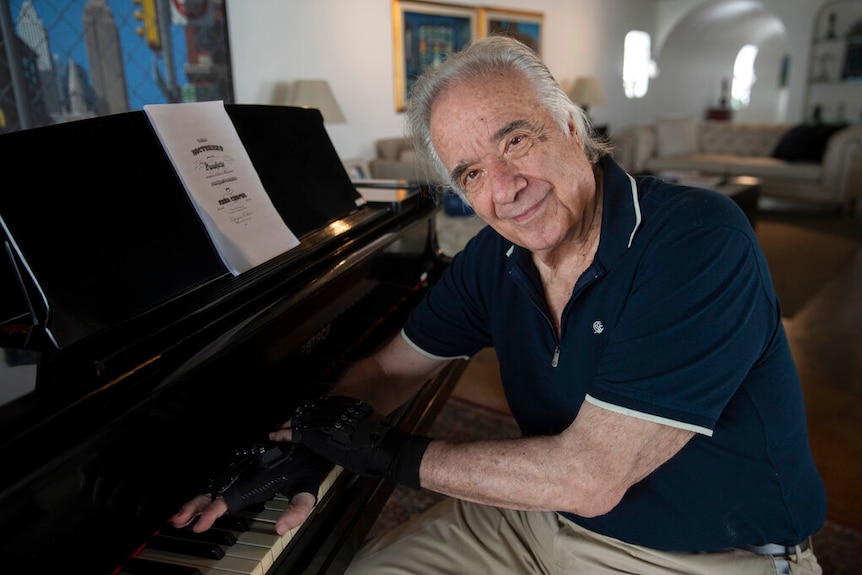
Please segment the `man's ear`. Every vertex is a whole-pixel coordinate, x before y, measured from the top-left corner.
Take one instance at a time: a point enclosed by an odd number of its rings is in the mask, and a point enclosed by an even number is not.
[[[584,149],[584,144],[578,133],[574,120],[570,118],[568,121],[568,126],[569,136],[573,138],[579,148]]]

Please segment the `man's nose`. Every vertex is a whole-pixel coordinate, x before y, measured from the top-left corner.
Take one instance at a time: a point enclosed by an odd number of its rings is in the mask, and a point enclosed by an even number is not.
[[[492,196],[495,203],[509,203],[515,201],[518,194],[526,185],[526,179],[522,174],[517,165],[502,158],[498,158],[493,161],[488,168],[489,181],[491,186]]]

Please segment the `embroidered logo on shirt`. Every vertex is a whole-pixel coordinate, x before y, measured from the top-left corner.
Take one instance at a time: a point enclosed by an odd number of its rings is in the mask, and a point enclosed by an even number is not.
[[[592,325],[594,333],[595,334],[600,334],[604,331],[604,327],[602,322],[600,320],[596,320]]]

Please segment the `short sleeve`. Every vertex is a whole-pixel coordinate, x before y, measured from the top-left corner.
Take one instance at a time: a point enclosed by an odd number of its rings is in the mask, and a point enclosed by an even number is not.
[[[691,226],[672,234],[657,234],[644,254],[630,295],[588,390],[589,396],[607,404],[683,424],[713,430],[722,411],[757,360],[766,350],[780,320],[768,270],[753,234],[729,225]]]
[[[438,281],[429,291],[427,295],[412,311],[404,327],[403,333],[411,343],[426,353],[437,357],[452,358],[473,355],[482,349],[491,345],[488,317],[488,308],[498,264],[499,242],[495,241],[490,228],[486,228],[470,241],[453,259]]]

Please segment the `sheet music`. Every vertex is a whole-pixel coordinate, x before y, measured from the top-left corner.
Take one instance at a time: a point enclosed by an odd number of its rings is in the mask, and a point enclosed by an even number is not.
[[[247,270],[291,249],[299,244],[299,240],[287,226],[271,202],[226,110],[222,101],[145,105],[144,109],[196,209],[228,269],[235,275]]]

